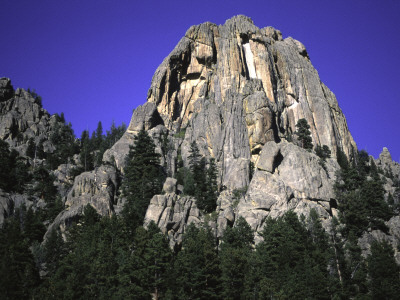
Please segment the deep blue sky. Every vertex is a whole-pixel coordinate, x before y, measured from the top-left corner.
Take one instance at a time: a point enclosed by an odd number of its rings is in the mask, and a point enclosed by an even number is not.
[[[83,129],[95,130],[98,120],[102,121],[104,129],[108,129],[112,121],[129,123],[132,109],[145,102],[152,75],[158,66],[174,47],[190,26],[207,21],[222,25],[232,15],[242,14],[250,16],[258,27],[272,26],[280,30],[284,38],[290,36],[302,42],[306,47],[314,67],[318,70],[322,81],[335,93],[347,119],[349,127],[358,146],[376,157],[384,146],[388,147],[394,160],[400,161],[400,72],[400,0],[345,0],[262,1],[240,0],[220,1],[216,0],[184,1],[110,1],[44,0],[36,1],[2,0],[0,14],[1,41],[0,52],[0,76],[10,77],[14,86],[34,89],[42,96],[44,107],[51,113],[64,112],[67,120],[71,122],[78,137]]]

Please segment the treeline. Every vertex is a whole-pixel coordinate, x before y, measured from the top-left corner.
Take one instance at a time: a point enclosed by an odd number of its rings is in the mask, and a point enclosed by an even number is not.
[[[129,218],[114,216],[101,218],[91,206],[87,206],[79,223],[68,229],[66,242],[59,231],[53,231],[42,247],[35,242],[34,233],[27,224],[26,218],[10,218],[0,233],[1,272],[0,283],[0,292],[5,299],[231,299],[398,299],[400,289],[399,268],[395,261],[392,247],[386,243],[373,242],[370,255],[365,259],[355,256],[352,249],[344,248],[350,252],[339,259],[329,235],[324,231],[316,213],[312,210],[309,218],[298,218],[294,212],[289,212],[276,219],[267,219],[261,234],[263,241],[255,246],[253,231],[243,218],[237,220],[235,226],[227,228],[221,241],[217,239],[211,229],[205,225],[198,227],[192,224],[188,226],[181,247],[172,251],[165,236],[153,222],[146,228],[139,226],[133,229]],[[47,273],[40,279],[38,272],[38,266]]]
[[[123,122],[118,128],[113,121],[110,130],[104,136],[103,130],[102,123],[98,121],[98,125],[95,131],[92,132],[91,136],[89,136],[89,131],[84,129],[79,140],[80,158],[80,162],[83,171],[87,171],[92,170],[96,167],[100,166],[102,162],[103,155],[105,151],[113,146],[122,136],[126,130],[126,126]]]
[[[104,153],[108,149],[121,137],[126,130],[125,123],[117,127],[113,123],[109,131],[104,136],[101,122],[98,123],[97,130],[92,133],[92,137],[88,139],[88,131],[83,131],[81,139],[76,139],[70,123],[66,123],[63,112],[61,115],[55,114],[52,125],[51,133],[48,139],[48,143],[43,139],[36,143],[34,139],[30,138],[27,142],[27,147],[25,152],[25,156],[21,155],[14,149],[11,150],[7,142],[0,140],[0,188],[3,192],[24,194],[28,196],[29,200],[36,201],[35,199],[43,200],[44,204],[40,211],[40,218],[42,222],[51,222],[63,208],[62,200],[54,183],[56,179],[52,173],[59,165],[68,163],[72,166],[70,175],[75,176],[85,171],[91,170],[100,164]],[[73,160],[73,156],[79,154],[78,162]]]
[[[316,212],[311,209],[309,217],[298,217],[292,210],[275,219],[268,218],[259,234],[263,240],[255,246],[253,231],[243,218],[239,218],[233,227],[228,226],[222,238],[218,239],[206,223],[198,227],[192,224],[188,225],[181,245],[171,249],[165,234],[152,222],[146,229],[142,226],[147,207],[153,195],[160,194],[165,175],[153,141],[143,129],[136,137],[127,159],[125,174],[122,184],[122,192],[126,200],[121,216],[100,217],[92,206],[86,206],[82,217],[65,232],[53,230],[43,242],[43,225],[32,210],[20,209],[13,217],[9,217],[0,231],[0,293],[4,299],[284,299],[399,299],[400,291],[399,267],[396,263],[392,246],[384,242],[372,242],[371,254],[364,258],[357,240],[364,232],[377,228],[386,231],[385,222],[393,213],[398,200],[394,194],[393,206],[384,199],[383,178],[366,153],[360,152],[351,163],[340,151],[338,157],[341,168],[336,187],[338,196],[339,219],[333,218],[329,234],[323,228]],[[200,158],[196,145],[192,144],[189,157],[190,163],[183,179],[186,191],[191,190],[198,203],[205,199],[213,184],[195,182],[199,172],[205,182],[211,182],[209,173],[216,173],[211,161],[207,163]],[[352,221],[359,208],[359,222]]]
[[[74,155],[79,154],[79,166],[75,173],[92,170],[101,164],[103,155],[106,150],[112,147],[122,136],[126,129],[126,125],[123,123],[117,127],[113,121],[109,131],[104,134],[103,130],[102,123],[98,122],[97,129],[90,134],[88,130],[84,130],[81,135],[80,139],[76,139],[71,123],[66,123],[63,112],[61,115],[55,114],[55,121],[52,125],[52,129],[48,141],[53,145],[53,149],[45,149],[46,140],[42,139],[37,142],[31,137],[28,141],[28,146],[25,154],[32,159],[36,159],[45,160],[45,165],[47,169],[52,170],[56,169],[59,165],[69,163],[75,163],[72,159]]]

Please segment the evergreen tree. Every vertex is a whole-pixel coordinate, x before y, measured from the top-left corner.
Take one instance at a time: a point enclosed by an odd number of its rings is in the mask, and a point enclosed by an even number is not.
[[[370,280],[370,286],[372,297],[372,299],[400,299],[400,268],[397,264],[394,258],[394,252],[392,246],[386,242],[381,243],[374,241],[371,245],[371,253],[368,257],[368,268]]]
[[[96,142],[95,142],[97,150],[98,149],[100,148],[104,138],[103,135],[103,129],[101,121],[99,121],[96,130],[95,136]]]
[[[182,249],[178,254],[175,261],[174,267],[175,285],[173,294],[176,295],[176,299],[218,299],[219,283],[219,266],[215,240],[208,228],[197,228],[193,223],[188,226],[182,244]]]
[[[160,166],[159,159],[159,154],[155,152],[155,145],[152,139],[144,129],[142,129],[135,138],[134,146],[131,148],[127,158],[127,162],[125,170],[125,177],[123,183],[123,190],[124,194],[127,198],[127,202],[124,206],[123,213],[124,217],[129,224],[131,224],[133,230],[142,224],[149,202],[154,195],[161,192],[163,177]]]
[[[296,125],[297,128],[296,133],[301,144],[302,148],[310,150],[313,148],[311,133],[309,124],[307,123],[306,119],[302,118],[304,119],[299,119]]]
[[[27,183],[28,183],[30,179],[30,175],[28,171],[28,167],[25,161],[14,149],[10,151],[8,143],[0,139],[0,188],[8,192],[12,191],[19,192],[23,192]]]
[[[151,222],[148,226],[147,231],[137,232],[138,233],[135,238],[135,249],[137,261],[140,261],[141,275],[136,277],[142,278],[142,285],[153,297],[153,299],[158,299],[163,297],[167,290],[167,281],[171,271],[170,269],[172,254],[165,236],[161,232],[155,223]]]
[[[34,138],[30,137],[28,141],[28,144],[25,155],[33,159],[34,157],[35,159],[36,144],[35,146]]]
[[[294,212],[289,211],[283,216],[276,219],[267,219],[262,235],[264,239],[256,248],[257,283],[255,288],[262,299],[263,298],[287,297],[290,299],[304,299],[309,298],[326,299],[330,299],[329,284],[328,262],[326,250],[320,248],[326,243],[325,239],[319,229],[314,230],[314,242],[313,235],[307,232],[306,226],[300,222]],[[314,224],[314,229],[320,227]]]
[[[323,145],[322,147],[319,145],[317,145],[315,151],[318,156],[325,161],[326,161],[326,159],[331,157],[331,152],[328,146],[327,145]]]
[[[219,254],[220,260],[221,277],[222,297],[225,299],[244,299],[251,298],[250,295],[246,295],[246,292],[250,292],[246,288],[250,280],[250,259],[252,255],[252,248],[254,244],[254,237],[251,228],[244,218],[240,217],[233,228],[227,227],[222,240],[221,250]]]
[[[40,198],[44,200],[48,203],[53,202],[55,198],[57,193],[57,189],[53,183],[55,179],[53,175],[51,175],[45,167],[41,166],[34,170],[33,175],[33,185],[30,192]]]
[[[22,193],[26,190],[26,186],[31,180],[31,175],[29,172],[29,168],[27,163],[24,158],[23,158],[19,156],[14,159],[12,168],[10,171],[9,178],[11,178],[13,182],[12,186],[12,190],[18,193]]]
[[[0,139],[0,166],[1,164],[0,173],[0,188],[6,191],[11,191],[13,183],[12,180],[9,175],[10,169],[12,169],[13,162],[12,158],[10,154],[8,143]]]
[[[31,245],[33,241],[36,241],[41,242],[46,231],[46,228],[40,220],[39,215],[34,213],[31,206],[27,211],[25,207],[20,212],[24,213],[23,220],[24,218],[23,224],[24,234],[28,239]]]
[[[337,161],[342,170],[344,170],[348,168],[349,167],[349,163],[347,158],[344,152],[338,147],[337,150]]]
[[[71,123],[66,124],[64,115],[62,112],[60,117],[57,113],[55,116],[57,121],[54,125],[51,132],[49,140],[55,146],[55,150],[51,153],[47,153],[46,158],[46,163],[50,169],[56,169],[60,164],[67,163],[69,159],[79,152],[79,148],[75,140],[75,136],[72,127]]]
[[[105,149],[108,149],[112,147],[122,136],[125,133],[126,129],[126,125],[127,124],[123,123],[117,127],[115,124],[115,122],[113,121],[109,132],[108,130],[104,141],[105,147]]]
[[[28,240],[24,236],[20,226],[18,212],[15,217],[9,217],[3,226],[0,230],[0,294],[3,299],[29,299],[32,297],[34,289],[39,285],[39,276],[33,257],[29,248]]]
[[[217,204],[218,193],[217,174],[218,170],[214,158],[211,158],[209,164],[208,171],[207,169],[206,186],[206,194],[204,199],[204,203],[200,203],[200,204],[199,208],[204,210],[205,212],[209,213],[215,211]]]
[[[94,167],[94,160],[92,152],[92,146],[91,141],[89,137],[89,132],[86,130],[84,130],[81,135],[80,144],[80,161],[82,165],[85,172],[93,169]]]
[[[367,279],[367,274],[366,265],[364,259],[361,254],[361,249],[358,244],[358,239],[356,235],[352,232],[350,232],[344,247],[345,254],[345,266],[343,275],[345,292],[344,294],[347,298],[351,298],[359,296],[360,298],[364,297],[368,294]]]
[[[183,169],[184,175],[184,193],[195,197],[198,208],[207,213],[214,211],[216,207],[216,201],[218,197],[217,172],[217,167],[213,158],[210,159],[209,168],[206,170],[206,161],[204,157],[201,157],[198,147],[195,141],[192,141],[189,153],[189,165],[190,169],[188,170]]]

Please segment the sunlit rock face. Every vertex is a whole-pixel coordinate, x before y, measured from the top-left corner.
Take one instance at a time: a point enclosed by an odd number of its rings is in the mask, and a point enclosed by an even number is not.
[[[250,160],[256,162],[263,145],[270,141],[279,142],[290,138],[296,129],[295,125],[299,119],[305,118],[310,126],[314,145],[327,145],[335,156],[337,147],[341,149],[350,157],[357,148],[350,133],[344,116],[333,93],[323,84],[311,63],[304,45],[290,37],[283,40],[281,32],[271,27],[260,29],[254,25],[251,19],[244,16],[235,16],[219,26],[209,22],[191,27],[170,54],[166,57],[153,76],[146,103],[135,111],[128,129],[128,134],[134,134],[141,128],[150,129],[158,125],[163,125],[169,130],[176,133],[186,128],[186,133],[183,144],[196,140],[203,155],[216,158],[221,171],[221,184],[233,188],[249,186],[248,173]],[[185,148],[181,153],[185,157]]]
[[[209,22],[191,27],[173,50],[164,60],[154,74],[145,104],[135,110],[126,134],[112,149],[105,153],[104,160],[114,162],[123,171],[125,157],[136,133],[143,127],[154,137],[158,153],[163,154],[157,132],[167,132],[174,149],[161,157],[168,167],[166,171],[171,176],[175,171],[174,166],[179,152],[187,167],[191,141],[196,141],[202,156],[215,159],[219,170],[219,184],[224,190],[218,200],[217,215],[212,225],[220,235],[228,223],[233,224],[238,216],[244,216],[255,230],[261,230],[265,218],[278,216],[291,209],[306,216],[311,208],[315,208],[326,224],[336,212],[336,203],[333,186],[338,165],[334,159],[328,161],[325,170],[319,163],[319,158],[292,143],[298,120],[305,118],[310,126],[314,145],[328,145],[334,158],[339,147],[350,158],[357,149],[342,112],[333,93],[322,83],[303,44],[291,38],[283,39],[281,32],[271,27],[259,28],[254,25],[252,20],[244,16],[235,16],[219,26]],[[175,211],[175,205],[193,201],[174,194],[174,196],[154,196],[146,216],[146,222],[155,221],[173,240],[178,240],[188,222]],[[203,223],[204,217],[196,209],[196,219]],[[274,165],[275,156],[279,156],[280,164]],[[251,177],[251,165],[255,165],[255,174]],[[243,191],[237,199],[237,190]]]

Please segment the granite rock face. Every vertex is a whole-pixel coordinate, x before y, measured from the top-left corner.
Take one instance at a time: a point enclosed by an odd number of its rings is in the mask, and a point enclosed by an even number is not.
[[[310,208],[316,208],[322,219],[327,220],[335,213],[336,205],[333,187],[338,166],[335,159],[328,159],[325,169],[320,165],[318,157],[289,142],[295,134],[297,121],[304,117],[310,126],[314,145],[327,145],[335,158],[337,148],[342,149],[350,158],[357,149],[334,95],[321,81],[317,72],[312,65],[305,46],[292,38],[283,39],[281,32],[271,27],[257,28],[250,19],[244,16],[235,16],[219,26],[208,22],[190,28],[175,48],[164,60],[154,74],[145,104],[135,109],[127,133],[104,156],[105,161],[115,159],[117,167],[123,171],[124,159],[138,131],[144,127],[154,138],[161,132],[167,133],[174,149],[165,155],[155,138],[157,148],[168,167],[169,174],[173,174],[177,153],[181,155],[184,165],[188,166],[190,143],[196,141],[201,155],[208,159],[214,157],[218,167],[218,184],[225,189],[218,201],[216,227],[219,232],[228,224],[232,224],[238,216],[244,216],[255,230],[259,230],[267,216],[275,217],[293,208],[299,213],[307,214]],[[168,232],[169,221],[175,217],[167,211],[176,212],[175,205],[183,200],[186,206],[193,201],[177,195],[169,193],[153,198],[148,210],[147,221],[153,220]],[[251,163],[256,165],[256,171],[251,180]]]
[[[14,91],[9,78],[0,78],[0,139],[5,140],[8,144],[22,155],[24,155],[27,148],[28,140],[32,137],[37,146],[43,140],[44,152],[52,152],[54,147],[49,140],[52,131],[58,121],[55,115],[51,116],[43,107],[38,97],[35,93],[19,88]]]
[[[379,156],[379,157],[376,161],[376,165],[382,169],[389,177],[393,177],[395,179],[400,180],[400,164],[397,162],[393,161],[391,155],[389,151],[385,146]]]
[[[384,241],[392,245],[393,246],[394,254],[397,263],[400,264],[400,253],[399,249],[400,245],[400,216],[395,216],[385,223],[389,230],[387,234],[379,230],[374,230],[364,233],[362,237],[359,239],[358,243],[361,249],[363,256],[366,257],[371,253],[370,250],[371,244],[375,241],[383,242]]]
[[[256,232],[262,229],[263,223],[267,217],[275,218],[282,215],[289,210],[294,210],[298,215],[302,215],[308,216],[310,209],[314,208],[319,215],[324,225],[328,228],[330,217],[336,213],[336,205],[335,194],[333,188],[336,177],[335,173],[340,169],[335,159],[327,159],[324,167],[321,165],[319,157],[291,143],[283,141],[281,143],[267,142],[261,151],[259,159],[256,165],[256,170],[246,193],[240,200],[238,204],[237,211],[237,216],[243,216]]]
[[[116,194],[119,186],[118,184],[117,173],[114,167],[109,165],[103,165],[90,172],[85,172],[75,177],[74,182],[66,197],[65,205],[65,209],[60,213],[49,227],[45,236],[46,237],[52,229],[60,227],[62,231],[71,224],[79,219],[82,214],[86,205],[91,205],[100,215],[107,216],[111,216],[114,212],[114,206],[118,204]],[[63,170],[62,165],[58,171]]]
[[[187,157],[190,142],[196,139],[202,156],[215,158],[220,169],[220,183],[230,188],[242,188],[249,185],[248,173],[250,161],[256,161],[263,146],[270,141],[278,142],[290,139],[296,129],[295,125],[299,119],[305,118],[310,126],[314,145],[327,145],[334,155],[338,146],[350,157],[357,148],[347,127],[347,123],[332,92],[323,84],[311,63],[304,45],[291,38],[284,39],[279,31],[271,27],[258,29],[249,18],[242,16],[235,16],[219,26],[211,23],[204,23],[190,28],[172,52],[166,57],[153,76],[146,103],[135,110],[126,135],[114,147],[115,153],[143,127],[148,130],[158,126],[164,126],[172,135],[186,130],[181,146],[182,157]]]
[[[346,120],[333,93],[322,83],[303,44],[290,37],[283,39],[281,32],[271,27],[259,28],[246,16],[235,16],[222,25],[205,23],[191,27],[175,48],[164,60],[154,74],[147,97],[147,102],[135,109],[127,131],[115,145],[104,153],[102,166],[91,172],[86,172],[76,177],[73,184],[68,176],[68,166],[62,165],[54,172],[58,181],[73,185],[65,191],[67,208],[59,214],[49,230],[58,226],[62,229],[78,219],[85,205],[90,204],[102,215],[118,213],[124,201],[116,196],[119,188],[118,171],[123,175],[127,156],[138,132],[144,128],[153,139],[167,178],[164,184],[163,193],[152,198],[146,213],[144,226],[154,221],[169,238],[171,246],[179,244],[189,223],[208,224],[217,237],[221,237],[226,227],[234,224],[238,217],[244,217],[254,230],[258,241],[266,218],[280,216],[289,210],[307,216],[312,208],[316,210],[325,228],[329,229],[331,217],[337,215],[337,201],[334,191],[334,185],[339,167],[335,159],[337,148],[341,149],[350,159],[358,149],[347,127]],[[216,212],[206,215],[198,209],[195,198],[184,195],[174,176],[177,170],[177,163],[181,158],[184,166],[189,166],[190,143],[197,142],[200,154],[208,160],[214,157],[218,170],[218,184],[220,191]],[[13,125],[28,136],[45,135],[51,122],[33,96],[22,90],[10,91],[10,83],[0,78],[0,112],[10,107],[17,108],[23,100],[28,121],[18,121],[19,115],[1,113],[0,137],[14,144],[16,140],[12,133]],[[323,163],[313,151],[306,151],[296,144],[296,123],[304,117],[309,124],[314,146],[327,144],[333,155]],[[392,161],[388,150],[384,149],[376,164],[399,179],[400,166]],[[390,237],[398,235],[396,218],[389,221]],[[365,237],[364,248],[366,252],[371,238],[383,238],[381,231]],[[388,181],[386,191],[393,191],[393,182]]]

